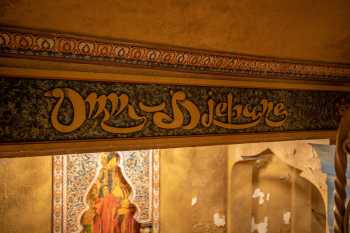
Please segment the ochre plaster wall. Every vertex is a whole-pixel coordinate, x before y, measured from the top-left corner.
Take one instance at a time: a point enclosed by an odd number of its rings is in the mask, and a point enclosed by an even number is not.
[[[51,233],[51,202],[52,188],[51,183],[52,171],[51,167],[52,165],[50,156],[44,157],[33,157],[6,159],[0,159],[0,233],[22,233],[26,232],[35,233]]]
[[[241,203],[242,207],[247,211],[242,211],[244,215],[238,217],[233,213],[241,210],[237,205],[236,200],[253,194],[255,190],[254,185],[247,186],[243,189],[236,192],[234,187],[241,186],[244,180],[253,180],[253,170],[250,175],[244,172],[252,168],[252,165],[245,163],[239,166],[234,166],[242,161],[242,156],[250,156],[259,154],[269,148],[281,164],[276,166],[272,165],[272,171],[286,173],[287,181],[289,178],[289,186],[293,184],[291,181],[295,172],[288,167],[296,168],[300,171],[300,175],[294,175],[294,181],[295,189],[300,188],[300,183],[308,181],[309,194],[301,194],[296,197],[289,197],[292,193],[292,187],[288,187],[284,196],[279,197],[277,192],[277,198],[273,192],[270,192],[270,199],[288,199],[292,207],[302,212],[302,208],[297,205],[304,205],[313,206],[315,213],[309,215],[310,219],[303,222],[299,221],[293,227],[281,229],[291,233],[298,232],[298,227],[303,227],[303,224],[311,224],[313,230],[322,230],[314,232],[324,232],[324,225],[320,226],[318,213],[322,213],[321,209],[326,207],[327,199],[326,175],[321,171],[319,158],[316,153],[308,143],[329,144],[328,140],[310,140],[306,141],[299,141],[277,142],[262,143],[240,144],[228,146],[228,177],[232,177],[228,181],[228,193],[227,197],[228,203],[227,205],[230,210],[231,207],[233,211],[227,211],[227,227],[229,233],[244,232],[249,232],[251,228],[251,222],[243,224],[241,220],[249,216],[254,206],[249,203]],[[272,212],[276,214],[275,218],[281,220],[281,213],[277,210]],[[311,202],[306,200],[307,195],[311,195]],[[265,219],[261,218],[254,223],[261,223]],[[267,182],[267,186],[272,186],[266,181],[262,180],[262,186]],[[300,212],[295,212],[296,216],[300,216]],[[301,232],[307,232],[305,226]],[[236,177],[240,170],[241,172],[240,177]],[[236,223],[241,223],[241,226],[236,226]],[[307,179],[303,181],[300,176]],[[269,208],[275,208],[270,206]]]
[[[233,201],[232,192],[244,198],[248,193],[250,197],[254,190],[247,185],[240,188],[232,190],[234,179],[228,178],[232,176],[232,167],[240,160],[242,155],[256,155],[268,148],[285,164],[295,167],[302,171],[301,175],[314,184],[315,189],[319,190],[324,200],[326,200],[326,189],[325,176],[320,171],[318,158],[307,143],[302,141],[286,142],[243,144],[236,145],[169,149],[161,150],[161,186],[160,195],[161,233],[232,233],[232,219],[237,220],[230,210]],[[51,157],[0,159],[0,199],[2,203],[0,207],[0,232],[16,233],[23,232],[49,233],[51,220]],[[311,205],[319,212],[322,207],[320,199]],[[249,176],[242,176],[240,182],[249,182]],[[328,140],[319,140],[312,142],[328,144]],[[318,226],[317,219],[311,218],[313,226]],[[251,223],[247,222],[245,228],[250,232]],[[249,208],[242,201],[240,208]],[[246,168],[240,168],[243,174]],[[271,194],[271,199],[276,197]],[[314,196],[311,200],[317,200]]]
[[[58,1],[36,0],[1,0],[0,5],[0,24],[20,27],[81,34],[101,37],[143,41],[206,49],[210,49],[231,52],[247,53],[257,55],[342,62],[350,62],[350,2],[346,0],[320,0],[316,1],[302,0],[290,1],[268,0],[259,1],[251,0],[230,1],[222,0],[197,0],[193,1],[181,0],[158,0],[146,1],[142,0],[128,1],[121,0],[113,1],[106,1],[90,0],[80,1],[62,0]]]
[[[161,185],[160,221],[161,223],[160,228],[162,233],[226,233],[226,228],[225,220],[226,216],[226,182],[227,180],[225,167],[227,163],[227,151],[225,146],[215,146],[213,147],[182,148],[177,149],[161,150]]]
[[[268,232],[309,233],[326,231],[325,208],[327,197],[326,176],[320,171],[320,162],[317,156],[308,143],[328,144],[329,140],[299,141],[241,144],[226,146],[198,147],[161,150],[161,233],[215,232],[230,233],[252,232],[251,213],[256,213],[255,224],[263,223],[265,213],[269,218]],[[233,166],[243,160],[241,156],[256,155],[267,149],[270,149],[275,158],[268,168],[257,174],[247,172],[253,165]],[[271,202],[264,206],[251,202],[243,201],[251,198],[257,187],[270,192]],[[225,217],[225,227],[216,227],[213,216],[216,212]],[[289,224],[284,224],[283,217],[289,211],[291,215]],[[297,221],[303,214],[306,207],[308,211],[308,217]],[[271,181],[271,177],[278,178]]]
[[[272,232],[287,233],[317,233],[326,232],[326,211],[324,202],[320,193],[314,185],[299,175],[300,171],[283,162],[270,151],[266,154],[268,157],[238,162],[232,169],[232,184],[230,197],[234,200],[228,208],[232,216],[232,222],[229,233],[253,232],[254,233]],[[241,187],[248,191],[244,192]]]

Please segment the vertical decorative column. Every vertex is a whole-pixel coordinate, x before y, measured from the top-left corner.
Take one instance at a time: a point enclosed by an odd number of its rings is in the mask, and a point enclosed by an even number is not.
[[[321,164],[321,169],[327,176],[327,219],[329,232],[332,233],[334,232],[333,228],[334,220],[334,215],[333,211],[334,207],[334,193],[335,189],[334,185],[334,181],[336,174],[334,164],[334,159],[336,147],[335,145],[315,144],[311,144],[313,148],[317,153],[319,157]],[[349,196],[350,193],[350,186],[346,185],[346,191]],[[347,171],[346,176],[348,181],[350,178],[350,171]],[[349,165],[349,161],[348,161],[348,167]]]
[[[335,202],[334,211],[334,233],[348,233],[348,218],[346,208],[346,199],[347,197],[346,192],[347,178],[346,180],[347,162],[347,154],[350,150],[350,107],[347,110],[343,112],[340,124],[338,129],[336,141],[336,154],[334,163],[336,176],[335,177],[335,185],[334,204]]]

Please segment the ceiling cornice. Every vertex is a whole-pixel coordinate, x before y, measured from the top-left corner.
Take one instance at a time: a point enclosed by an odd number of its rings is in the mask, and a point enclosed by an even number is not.
[[[250,78],[275,79],[302,80],[336,82],[350,82],[350,64],[340,64],[299,60],[284,59],[244,55],[232,53],[220,52],[153,44],[96,38],[59,33],[28,30],[4,27],[0,27],[0,56],[6,56],[35,59],[43,60],[105,65],[110,66],[119,66],[135,68],[144,68],[169,71],[192,73],[237,76]]]

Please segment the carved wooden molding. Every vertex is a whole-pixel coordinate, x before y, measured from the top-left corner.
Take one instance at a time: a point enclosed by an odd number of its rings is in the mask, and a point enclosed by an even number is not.
[[[313,80],[322,81],[333,81],[350,82],[350,64],[316,63],[315,62],[270,58],[201,50],[143,43],[137,43],[114,40],[107,40],[99,38],[84,37],[66,34],[18,29],[0,27],[0,56],[24,57],[28,58],[46,60],[97,64],[115,66],[124,66],[136,68],[145,68],[179,72],[213,74],[270,79]]]

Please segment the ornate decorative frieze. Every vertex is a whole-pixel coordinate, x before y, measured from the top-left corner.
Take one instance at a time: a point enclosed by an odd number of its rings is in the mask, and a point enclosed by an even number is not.
[[[27,57],[33,59],[49,60],[70,62],[89,63],[116,66],[126,66],[136,68],[146,68],[180,72],[215,74],[248,77],[269,78],[305,80],[341,81],[345,82],[350,81],[350,65],[325,63],[318,63],[302,61],[260,57],[192,49],[186,49],[168,46],[162,46],[151,44],[126,42],[115,40],[106,40],[98,38],[92,38],[63,34],[34,31],[29,31],[5,28],[0,28],[0,56]]]
[[[18,79],[13,78],[0,78],[0,142],[6,143],[13,142],[38,142],[68,140],[85,140],[160,137],[167,136],[224,135],[251,133],[300,131],[321,130],[335,130],[338,124],[336,109],[340,100],[350,100],[349,92],[256,89],[246,88],[212,87],[148,84],[136,84],[63,80]]]

